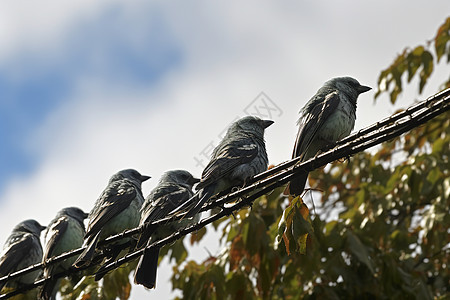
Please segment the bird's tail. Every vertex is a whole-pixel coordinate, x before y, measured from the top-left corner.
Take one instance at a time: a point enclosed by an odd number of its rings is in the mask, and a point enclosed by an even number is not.
[[[190,209],[197,203],[199,195],[200,192],[196,192],[195,194],[181,205],[176,208],[169,213],[169,215],[173,215],[179,213],[181,213]]]
[[[156,247],[148,250],[141,256],[136,269],[134,277],[135,284],[140,284],[149,289],[155,288],[156,284],[156,280],[158,263],[158,259],[160,248]]]
[[[121,252],[127,248],[129,248],[129,251],[133,251],[135,248],[136,243],[133,239],[123,244],[115,244],[113,248],[105,249],[104,254],[106,254],[106,259],[102,265],[95,273],[94,280],[98,281],[104,277],[108,272],[115,268],[114,264],[111,264],[114,262]]]
[[[190,208],[186,215],[185,214],[184,218],[189,218],[195,216],[201,209],[204,203],[206,203],[214,194],[214,190],[215,190],[213,185],[209,185],[202,189],[198,192],[190,199],[195,198],[192,204],[193,206],[194,207]]]
[[[299,196],[303,193],[306,183],[308,176],[308,172],[304,171],[305,172],[301,172],[294,178],[289,182],[284,192],[285,195],[290,195],[295,196],[293,197]]]
[[[157,228],[157,226],[153,224],[145,224],[142,232],[137,243],[137,246],[135,246],[139,249],[143,247],[145,245]]]
[[[89,244],[87,248],[83,251],[74,263],[73,266],[76,268],[80,268],[84,266],[88,266],[91,262],[94,256],[96,247],[98,242],[101,231],[101,229],[95,236]]]
[[[215,189],[214,185],[210,185],[203,188],[199,191],[194,194],[191,198],[186,201],[181,205],[169,213],[172,214],[170,215],[186,211],[187,211],[186,215],[182,218],[189,218],[195,216],[201,209],[204,203],[206,203],[214,194]]]
[[[56,299],[56,295],[58,290],[57,287],[59,286],[60,280],[61,279],[56,279],[58,280],[47,280],[42,287],[39,294],[39,299],[46,300],[52,300]]]

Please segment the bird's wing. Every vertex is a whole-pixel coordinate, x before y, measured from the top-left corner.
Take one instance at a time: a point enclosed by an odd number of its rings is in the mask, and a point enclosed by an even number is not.
[[[57,245],[61,238],[65,233],[67,229],[69,220],[67,216],[62,216],[54,222],[51,225],[48,229],[46,236],[47,239],[44,251],[43,260],[44,261],[48,259],[54,255],[53,251],[56,245]]]
[[[157,226],[151,225],[149,223],[163,218],[169,216],[173,213],[183,208],[183,204],[187,202],[193,195],[193,192],[187,188],[177,184],[168,183],[166,184],[162,184],[155,188],[147,198],[142,208],[141,225],[146,223],[144,231],[143,230],[138,242],[138,248],[142,247],[148,241],[150,237],[157,228]]]
[[[105,225],[113,218],[129,206],[132,201],[138,194],[134,185],[124,180],[121,180],[110,184],[100,197],[90,217],[85,237],[95,236],[101,229]]]
[[[168,184],[163,186],[158,187],[156,191],[151,196],[151,200],[147,202],[147,206],[142,210],[145,211],[144,223],[157,220],[165,217],[169,215],[169,213],[177,208],[194,195],[188,188],[187,188],[174,184]]]
[[[324,101],[320,101],[315,105],[311,109],[308,113],[304,113],[302,117],[299,122],[299,128],[294,148],[293,154],[293,158],[297,157],[302,156],[306,153],[308,149],[315,137],[319,129],[336,109],[338,107],[340,100],[339,94],[335,91],[325,96]]]
[[[29,253],[30,250],[33,246],[34,240],[34,236],[28,233],[20,237],[20,239],[10,245],[3,251],[3,255],[0,259],[0,276],[4,276],[7,275],[13,271],[15,266],[23,260],[24,260]]]
[[[200,189],[222,178],[233,171],[237,166],[251,162],[258,154],[258,145],[248,138],[244,139],[238,139],[228,142],[219,150],[214,158],[207,165],[202,174],[201,182],[197,185],[197,189]]]

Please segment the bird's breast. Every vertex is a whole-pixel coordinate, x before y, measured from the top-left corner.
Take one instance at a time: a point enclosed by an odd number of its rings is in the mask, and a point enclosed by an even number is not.
[[[355,122],[355,110],[351,104],[347,104],[342,100],[335,112],[326,120],[321,129],[319,133],[319,137],[325,140],[335,142],[349,135],[352,130],[353,130]]]
[[[264,147],[258,145],[258,154],[253,160],[248,163],[237,166],[233,171],[231,177],[238,182],[242,183],[248,179],[266,170],[268,166],[268,159],[266,151]]]
[[[68,222],[67,228],[64,234],[60,238],[58,244],[54,246],[53,250],[49,257],[56,256],[74,249],[81,247],[83,243],[85,231],[76,221]],[[63,270],[67,270],[75,262],[76,256],[73,256],[61,262],[60,264]]]

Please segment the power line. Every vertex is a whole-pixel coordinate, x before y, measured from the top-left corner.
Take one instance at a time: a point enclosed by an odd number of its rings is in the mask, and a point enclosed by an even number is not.
[[[350,156],[376,145],[389,140],[425,123],[429,120],[450,110],[450,89],[449,88],[411,106],[407,109],[360,130],[336,143],[336,147],[304,162],[297,158],[284,162],[271,169],[257,175],[247,182],[246,186],[236,191],[229,190],[223,196],[219,195],[213,202],[204,206],[201,211],[209,210],[217,207],[221,208],[220,212],[202,220],[198,223],[174,233],[166,238],[156,241],[145,248],[135,251],[104,267],[104,271],[112,270],[127,262],[137,258],[149,249],[166,245],[219,219],[243,207],[251,205],[255,199],[290,181],[304,171],[311,171],[333,161]],[[85,248],[80,248],[51,258],[44,263],[37,264],[0,278],[0,282],[7,281],[81,253]],[[141,232],[143,226],[138,227],[110,237],[98,244],[105,245]],[[43,284],[47,279],[40,279],[33,283],[6,294],[0,295],[0,299],[5,299],[24,292]],[[182,219],[183,214],[176,216],[166,218],[150,223],[155,226]],[[81,271],[80,270],[71,270],[53,275],[58,278]],[[101,254],[94,258],[99,264],[105,255]],[[225,204],[237,199],[241,199],[232,205]]]
[[[408,119],[402,121],[398,120],[382,129],[376,131],[368,132],[373,136],[371,140],[362,136],[321,154],[316,157],[305,162],[294,166],[293,168],[281,171],[276,175],[262,179],[257,182],[218,199],[212,203],[203,207],[202,211],[218,207],[222,208],[222,211],[216,214],[202,220],[198,223],[175,233],[148,246],[144,249],[138,250],[114,262],[110,263],[102,269],[105,272],[114,269],[125,263],[138,257],[150,249],[156,247],[161,247],[176,240],[189,233],[196,231],[209,224],[245,206],[251,205],[253,200],[285,184],[297,175],[305,170],[309,171],[341,158],[349,156],[376,145],[389,140],[422,124],[442,113],[450,109],[450,89],[445,100],[435,102],[436,110],[427,109],[417,110],[415,116],[410,112],[407,113]],[[226,203],[240,197],[244,198],[234,205],[227,207],[222,206]],[[288,162],[299,161],[297,159]]]

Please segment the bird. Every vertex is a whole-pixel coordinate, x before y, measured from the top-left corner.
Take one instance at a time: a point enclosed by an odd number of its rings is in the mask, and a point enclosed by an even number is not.
[[[47,227],[47,230],[44,237],[44,252],[42,261],[45,267],[43,273],[44,278],[48,278],[58,273],[71,269],[76,257],[70,257],[60,262],[57,262],[49,265],[45,265],[48,259],[81,247],[83,243],[85,232],[84,219],[88,218],[88,214],[76,207],[67,207],[62,209],[61,209]],[[55,279],[51,278],[46,280],[39,293],[40,299],[56,299],[56,294],[60,283],[60,279]]]
[[[6,276],[12,273],[38,263],[42,261],[43,252],[40,240],[40,233],[47,227],[40,225],[36,220],[31,219],[23,221],[14,227],[11,234],[6,241],[0,256],[0,277]],[[7,281],[0,282],[0,291],[5,285],[12,288],[17,288],[23,285],[31,284],[36,280],[40,273],[39,268],[37,270],[30,272],[6,282]]]
[[[268,158],[265,145],[264,136],[265,129],[274,123],[272,120],[264,120],[254,116],[245,116],[232,123],[228,129],[226,135],[214,149],[212,153],[210,161],[202,172],[201,180],[196,187],[197,193],[173,212],[178,213],[188,207],[190,208],[184,217],[187,218],[192,217],[200,211],[203,205],[214,195],[226,189],[243,185],[249,179],[257,174],[267,170],[268,164]]]
[[[171,170],[162,175],[159,182],[146,198],[141,210],[141,215],[140,226],[166,217],[173,210],[191,198],[195,194],[192,190],[194,184],[198,183],[201,179],[195,178],[190,172],[183,170]],[[160,248],[156,247],[145,251],[139,261],[135,273],[134,278],[135,284],[140,284],[149,289],[155,288],[159,252]],[[182,220],[178,222],[176,221],[157,227],[148,225],[143,231],[139,239],[138,248],[151,245],[154,240],[159,240],[166,237],[180,229],[198,221],[198,214],[196,217]]]
[[[299,162],[303,162],[315,156],[321,152],[332,147],[336,142],[350,134],[354,127],[356,116],[357,99],[359,95],[372,89],[370,87],[362,85],[355,79],[351,77],[336,77],[326,82],[306,104],[300,111],[300,116],[298,122],[298,131],[293,151],[292,158],[300,158]],[[308,175],[308,171],[304,171],[296,177],[292,179],[285,189],[285,194],[289,194],[293,196],[297,196],[301,195],[304,189]]]
[[[137,171],[133,169],[125,169],[116,173],[111,177],[107,186],[101,194],[90,213],[88,219],[88,226],[84,237],[86,248],[77,259],[73,265],[77,268],[86,267],[90,265],[94,256],[98,242],[103,240],[112,235],[120,233],[128,229],[133,229],[139,224],[140,218],[140,209],[144,201],[141,189],[142,182],[148,180],[151,176],[142,175]],[[109,251],[110,259],[114,259],[121,252],[111,248],[105,248],[102,250]],[[113,244],[118,245],[127,243],[131,239],[123,239]]]

